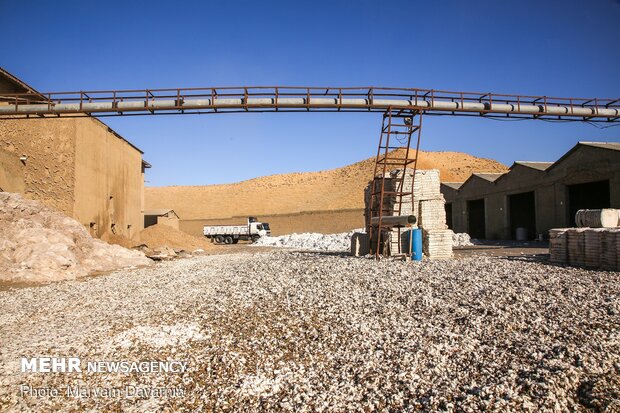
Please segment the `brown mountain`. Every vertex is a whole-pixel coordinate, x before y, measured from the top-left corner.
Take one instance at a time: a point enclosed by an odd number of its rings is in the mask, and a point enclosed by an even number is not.
[[[294,173],[266,176],[230,184],[193,186],[148,187],[145,191],[145,205],[146,209],[173,208],[182,219],[226,218],[231,216],[286,214],[304,211],[319,211],[363,208],[363,189],[372,176],[375,158],[370,158],[351,165],[335,169],[316,172]],[[507,172],[506,166],[496,161],[457,152],[421,152],[418,164],[418,169],[440,169],[442,182],[464,181],[474,172]]]

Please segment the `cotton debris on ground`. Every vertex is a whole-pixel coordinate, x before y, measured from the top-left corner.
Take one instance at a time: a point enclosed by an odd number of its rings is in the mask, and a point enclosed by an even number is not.
[[[256,242],[251,245],[264,246],[299,249],[311,251],[349,251],[350,249],[352,235],[356,232],[363,232],[363,229],[358,229],[350,232],[334,234],[306,233],[296,234],[298,233],[273,237],[267,236],[262,237]]]
[[[350,232],[335,234],[305,233],[297,234],[298,233],[273,237],[263,236],[256,242],[251,245],[257,246],[266,246],[282,248],[288,248],[319,251],[349,251],[350,249],[352,235],[357,232],[364,232],[364,229],[357,229]],[[452,242],[454,247],[469,246],[473,245],[468,234],[464,233],[457,233],[452,235]]]
[[[471,241],[469,234],[465,233],[453,233],[452,238],[452,243],[453,247],[472,246],[474,245]]]
[[[110,271],[122,268],[148,265],[152,262],[140,252],[129,250],[117,245],[111,245],[98,239],[94,239],[79,222],[59,212],[36,201],[25,199],[19,194],[0,192],[0,281],[19,282],[42,282],[69,279],[85,276],[94,272]]]
[[[0,411],[217,411],[228,412],[459,411],[467,412],[488,411],[618,411],[620,396],[620,273],[551,266],[547,262],[489,257],[417,262],[362,259],[318,253],[279,251],[195,257],[131,271],[121,271],[79,282],[73,281],[0,292]],[[27,355],[77,356],[83,361],[185,361],[189,369],[183,373],[137,374],[66,373],[62,374],[20,374],[20,357]],[[155,397],[39,397],[18,395],[22,383],[35,387],[60,388],[78,384],[87,389],[133,386],[144,388],[182,389],[182,395]]]

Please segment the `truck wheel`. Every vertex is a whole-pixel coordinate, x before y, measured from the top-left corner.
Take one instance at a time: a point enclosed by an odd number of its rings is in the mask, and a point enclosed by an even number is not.
[[[232,244],[233,242],[233,241],[232,237],[228,236],[224,239],[225,244]]]
[[[233,244],[237,244],[239,241],[239,239],[233,239]]]
[[[220,235],[217,235],[215,238],[216,243],[221,244],[223,241],[224,243],[224,237]]]
[[[258,235],[253,235],[252,238],[251,237],[253,243],[256,243],[260,238],[260,236]]]

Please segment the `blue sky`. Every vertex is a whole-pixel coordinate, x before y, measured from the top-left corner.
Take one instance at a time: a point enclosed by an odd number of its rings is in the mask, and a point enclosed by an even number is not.
[[[620,97],[620,23],[620,0],[572,1],[317,1],[97,1],[0,1],[0,65],[40,91],[198,87],[252,85],[388,86],[575,97]],[[374,155],[380,126],[380,114],[291,113],[105,118],[105,122],[145,152],[144,158],[154,165],[147,175],[148,185],[195,185],[232,182],[263,175],[336,168]],[[479,118],[425,117],[422,138],[423,150],[461,151],[511,164],[515,160],[555,160],[579,140],[620,142],[620,127],[599,129],[587,124],[533,121],[503,122]]]

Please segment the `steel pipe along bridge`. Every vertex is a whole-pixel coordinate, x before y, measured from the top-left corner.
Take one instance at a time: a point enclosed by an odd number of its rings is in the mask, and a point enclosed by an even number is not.
[[[61,92],[49,93],[3,94],[0,98],[0,118],[21,118],[91,116],[108,116],[164,114],[190,114],[248,112],[299,112],[303,111],[352,112],[385,112],[391,110],[414,111],[430,115],[473,115],[489,117],[509,117],[597,122],[612,122],[620,120],[620,99],[584,98],[567,98],[468,92],[456,92],[428,89],[365,87],[299,87],[258,86],[254,87],[231,87]]]

